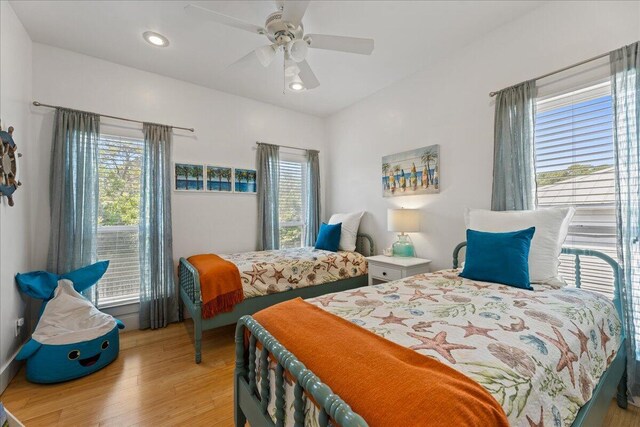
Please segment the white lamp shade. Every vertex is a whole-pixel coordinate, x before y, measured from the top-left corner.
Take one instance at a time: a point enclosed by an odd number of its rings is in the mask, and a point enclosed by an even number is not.
[[[417,209],[388,209],[387,216],[388,231],[397,232],[420,232],[420,211]]]

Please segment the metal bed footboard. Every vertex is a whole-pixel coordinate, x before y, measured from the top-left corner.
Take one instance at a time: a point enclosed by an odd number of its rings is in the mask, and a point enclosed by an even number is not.
[[[194,322],[194,336],[195,358],[196,363],[201,363],[201,357],[202,320],[201,314],[202,312],[202,301],[199,274],[196,268],[191,265],[185,258],[181,257],[179,261],[179,267],[178,271],[179,277],[179,287],[181,299],[189,312]]]
[[[235,336],[236,350],[236,360],[234,384],[235,400],[234,411],[235,427],[242,427],[248,420],[250,425],[263,426],[284,426],[286,409],[285,392],[285,371],[294,378],[294,422],[296,427],[304,427],[305,417],[305,400],[302,396],[305,392],[311,396],[320,409],[319,427],[328,427],[330,418],[342,427],[365,427],[369,425],[312,372],[250,316],[243,316],[237,323]],[[269,401],[271,394],[269,376],[269,358],[276,362],[275,379],[275,424],[268,412]],[[260,356],[260,393],[256,379],[256,349],[258,341],[261,345]],[[248,349],[245,340],[245,333],[249,332]]]

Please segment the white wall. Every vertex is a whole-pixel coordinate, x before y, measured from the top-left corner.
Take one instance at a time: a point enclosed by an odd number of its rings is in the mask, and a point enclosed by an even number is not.
[[[14,363],[14,356],[28,334],[29,324],[22,328],[21,336],[15,337],[15,321],[19,318],[27,318],[28,302],[19,292],[14,279],[15,273],[28,271],[42,267],[32,256],[32,249],[36,236],[31,232],[35,219],[32,208],[34,200],[42,194],[41,185],[35,178],[33,158],[37,155],[37,143],[32,138],[30,126],[30,116],[29,103],[31,97],[32,81],[31,55],[32,45],[31,40],[7,1],[0,1],[0,118],[5,131],[10,125],[15,128],[13,135],[19,151],[24,156],[20,159],[18,177],[23,184],[14,195],[15,206],[9,207],[5,197],[0,202],[0,393],[4,390],[19,367],[18,363]]]
[[[36,43],[33,48],[33,96],[37,101],[78,109],[180,126],[196,128],[195,134],[177,130],[174,134],[173,160],[179,162],[205,163],[223,166],[255,168],[255,142],[260,141],[321,150],[321,164],[325,164],[325,122],[319,118],[135,69],[64,50]],[[222,252],[255,250],[257,235],[257,204],[255,195],[227,194],[200,194],[173,192],[173,214],[174,256],[177,258],[207,251]],[[35,140],[39,146],[40,170],[48,175],[53,113],[51,109],[35,108]],[[102,132],[136,136],[141,136],[141,127],[103,119],[101,126]],[[43,197],[38,207],[42,221],[38,233],[48,233],[48,198]],[[46,259],[46,247],[42,247],[38,255],[38,259]]]
[[[327,124],[329,145],[327,196],[327,212],[366,210],[361,230],[374,234],[379,252],[394,241],[394,235],[386,230],[386,209],[392,207],[423,208],[423,234],[412,234],[418,256],[433,259],[435,268],[450,268],[453,247],[465,238],[463,212],[465,207],[490,208],[493,155],[493,100],[488,93],[640,40],[640,2],[549,2],[527,15],[500,28],[469,46],[451,53],[449,57],[410,77],[386,88],[366,99],[330,117]],[[440,182],[442,191],[438,195],[408,196],[384,199],[381,194],[381,156],[432,144],[440,144],[441,156]]]

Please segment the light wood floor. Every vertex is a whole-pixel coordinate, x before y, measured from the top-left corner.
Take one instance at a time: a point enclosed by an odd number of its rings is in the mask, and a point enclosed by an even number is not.
[[[233,382],[232,378],[234,359],[233,326],[203,333],[203,361],[199,366],[193,362],[192,323],[188,321],[157,331],[129,331],[121,334],[121,352],[119,358],[105,369],[82,379],[55,385],[39,385],[27,383],[22,369],[0,398],[9,410],[27,426],[154,426],[200,425],[215,426],[231,426],[233,422]],[[640,408],[631,407],[626,411],[619,409],[613,401],[604,425],[608,427],[640,427]]]

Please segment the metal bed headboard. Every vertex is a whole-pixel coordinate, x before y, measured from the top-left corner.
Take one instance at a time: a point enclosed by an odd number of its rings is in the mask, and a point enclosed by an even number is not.
[[[567,247],[563,247],[561,253],[575,256],[574,264],[575,272],[575,287],[580,289],[582,283],[581,256],[598,258],[604,261],[611,267],[614,280],[614,293],[613,302],[619,316],[622,321],[624,335],[624,315],[622,307],[622,301],[621,297],[623,280],[622,271],[620,264],[608,255],[599,251],[588,249],[584,249]],[[453,268],[459,268],[459,251],[466,246],[468,242],[462,242],[454,248],[453,255]]]
[[[362,255],[367,256],[371,256],[375,255],[375,249],[373,240],[371,236],[367,234],[363,233],[358,233],[356,239],[356,251]],[[368,251],[366,250],[368,245]]]

